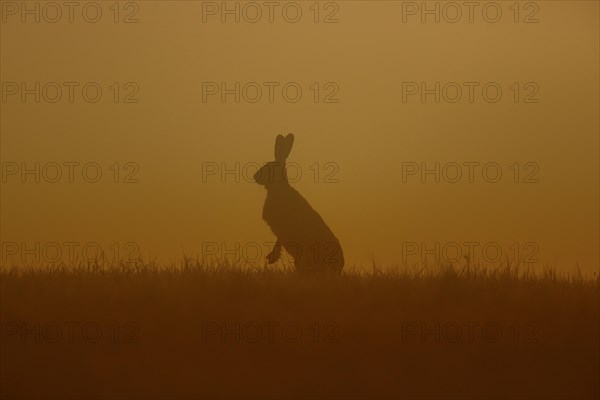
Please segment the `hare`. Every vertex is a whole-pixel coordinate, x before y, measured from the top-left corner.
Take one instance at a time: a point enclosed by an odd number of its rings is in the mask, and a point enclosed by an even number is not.
[[[262,216],[277,238],[276,243],[271,253],[267,257],[267,263],[272,264],[280,258],[282,247],[293,257],[296,271],[303,273],[328,272],[340,273],[344,265],[344,260],[341,246],[337,238],[322,218],[311,206],[303,196],[289,184],[286,172],[286,161],[291,151],[294,140],[294,134],[289,134],[285,137],[278,135],[275,142],[275,161],[268,162],[257,171],[254,177],[256,183],[265,187],[267,192]]]

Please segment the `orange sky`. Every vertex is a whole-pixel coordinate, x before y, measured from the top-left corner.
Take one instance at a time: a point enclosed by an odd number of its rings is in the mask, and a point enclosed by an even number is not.
[[[503,12],[497,23],[488,22],[493,10],[475,8],[472,23],[466,14],[455,23],[447,21],[455,10],[440,6],[440,23],[405,4],[391,1],[321,3],[318,16],[312,2],[296,2],[302,11],[299,22],[293,23],[295,7],[278,2],[270,24],[266,7],[257,23],[243,21],[254,18],[256,9],[240,8],[240,24],[231,13],[222,24],[221,11],[201,2],[142,1],[116,14],[110,2],[99,2],[103,11],[97,23],[87,22],[78,8],[69,24],[67,9],[55,24],[55,10],[40,8],[40,20],[2,1],[1,48],[1,157],[2,161],[1,226],[3,263],[16,259],[52,258],[55,242],[63,254],[99,247],[108,254],[127,254],[133,241],[144,256],[166,260],[189,254],[232,249],[252,259],[255,248],[265,256],[274,237],[261,219],[265,190],[247,180],[256,165],[273,160],[274,136],[291,132],[297,137],[289,159],[302,174],[294,185],[323,216],[342,243],[348,264],[371,265],[372,256],[385,265],[455,256],[472,248],[476,259],[496,260],[496,249],[505,257],[572,270],[576,262],[587,273],[598,269],[599,6],[594,1],[521,2],[517,16],[511,2],[497,2]],[[35,183],[35,173],[21,175],[23,167],[33,169],[39,163],[40,183]],[[239,83],[239,104],[235,93],[222,96],[222,82],[229,91]],[[435,169],[438,164],[440,176],[420,174],[422,168]],[[52,184],[58,164],[62,178]],[[103,97],[93,102],[99,86]],[[102,175],[93,182],[98,165]],[[493,182],[498,167],[503,175]],[[222,177],[223,167],[234,170]],[[40,82],[37,104],[35,82]],[[454,179],[459,165],[462,177]],[[497,87],[503,92],[496,102]]]

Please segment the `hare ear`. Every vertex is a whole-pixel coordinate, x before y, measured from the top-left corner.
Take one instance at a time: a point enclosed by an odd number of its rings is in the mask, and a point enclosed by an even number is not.
[[[294,139],[294,135],[290,133],[285,137],[278,135],[276,139],[275,148],[275,161],[280,162],[285,162],[291,151],[293,145]]]

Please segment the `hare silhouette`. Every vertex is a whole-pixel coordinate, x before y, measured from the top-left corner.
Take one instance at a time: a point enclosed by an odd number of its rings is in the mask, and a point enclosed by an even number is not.
[[[262,216],[277,238],[276,244],[266,260],[270,265],[280,259],[282,248],[288,252],[294,260],[294,265],[297,272],[304,273],[318,273],[322,272],[339,273],[343,270],[344,262],[343,252],[339,241],[320,215],[311,206],[301,194],[289,184],[286,171],[286,161],[291,151],[294,141],[294,134],[288,134],[287,136],[277,135],[275,143],[275,161],[268,162],[257,171],[254,177],[256,183],[266,188],[267,194],[263,210]]]

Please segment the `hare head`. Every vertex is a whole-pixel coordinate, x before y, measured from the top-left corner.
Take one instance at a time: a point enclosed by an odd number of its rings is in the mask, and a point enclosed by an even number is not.
[[[286,136],[278,135],[275,142],[275,161],[268,162],[257,171],[254,176],[255,182],[268,188],[275,185],[287,185],[286,161],[291,151],[294,140],[294,135],[290,133]]]

